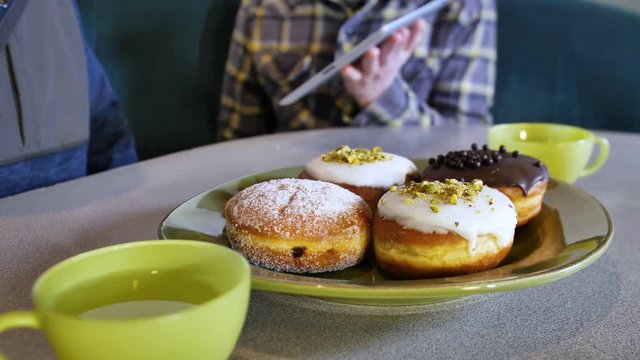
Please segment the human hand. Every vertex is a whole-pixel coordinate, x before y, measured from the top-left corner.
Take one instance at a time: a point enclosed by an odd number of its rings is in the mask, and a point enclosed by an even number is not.
[[[405,63],[410,57],[419,41],[426,25],[425,20],[421,19],[410,26],[399,29],[392,34],[382,43],[367,50],[358,64],[345,66],[340,72],[347,91],[361,107],[366,107],[374,101],[389,88]]]

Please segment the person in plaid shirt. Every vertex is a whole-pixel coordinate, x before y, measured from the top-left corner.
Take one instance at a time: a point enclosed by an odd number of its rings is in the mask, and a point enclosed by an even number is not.
[[[243,0],[237,16],[227,61],[219,119],[219,139],[224,140],[281,131],[339,126],[361,126],[374,125],[403,126],[416,125],[426,127],[447,122],[491,122],[490,110],[494,93],[496,50],[496,19],[495,0],[454,0],[438,13],[429,15],[409,27],[397,31],[381,44],[368,50],[358,62],[342,69],[340,74],[291,106],[278,106],[279,100],[378,28],[384,23],[425,4],[430,0]]]

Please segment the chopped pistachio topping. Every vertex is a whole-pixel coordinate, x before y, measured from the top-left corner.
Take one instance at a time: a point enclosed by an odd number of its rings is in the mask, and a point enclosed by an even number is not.
[[[398,191],[397,190],[398,187],[396,185],[392,185],[389,190],[392,192]]]
[[[413,203],[412,198],[427,199],[428,197],[432,198],[429,200],[430,208],[433,212],[439,212],[440,209],[438,204],[449,204],[456,205],[461,199],[469,203],[474,202],[479,192],[483,189],[483,184],[481,180],[475,180],[472,182],[463,182],[453,179],[446,179],[444,182],[436,181],[411,182],[401,188],[396,189],[392,187],[391,191],[399,191],[400,195],[411,197],[404,202],[408,204]]]
[[[487,200],[489,205],[493,205],[494,204],[494,200],[490,195],[486,195]]]
[[[381,147],[377,146],[370,149],[366,148],[357,148],[353,149],[346,145],[342,145],[334,150],[321,155],[322,160],[326,162],[331,162],[346,163],[354,165],[361,165],[367,163],[372,163],[378,161],[383,161],[390,160],[391,156],[383,153]]]
[[[403,201],[407,204],[412,204],[415,202],[411,199],[406,199]]]

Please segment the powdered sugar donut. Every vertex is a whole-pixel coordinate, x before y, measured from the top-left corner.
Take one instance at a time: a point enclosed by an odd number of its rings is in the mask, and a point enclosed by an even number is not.
[[[245,256],[254,265],[278,271],[301,273],[311,273],[339,270],[355,265],[364,259],[370,240],[371,211],[362,198],[332,183],[302,179],[277,179],[256,184],[237,193],[225,204],[226,233],[232,246]]]

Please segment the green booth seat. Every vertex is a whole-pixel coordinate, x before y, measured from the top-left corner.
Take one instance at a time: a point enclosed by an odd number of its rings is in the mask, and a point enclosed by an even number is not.
[[[587,0],[497,0],[499,17],[498,34],[498,65],[494,117],[496,122],[543,121],[574,124],[591,128],[640,132],[640,11]],[[147,158],[214,142],[222,76],[234,19],[240,0],[137,0],[121,3],[98,0],[78,0],[86,36],[104,65],[119,96],[134,132],[140,157]]]
[[[596,1],[580,0],[498,0],[498,65],[494,117],[496,122],[537,121],[566,123],[590,128],[640,132],[640,11]]]
[[[99,0],[77,0],[86,37],[104,66],[113,86],[118,94],[133,131],[139,156],[143,159],[215,142],[216,123],[223,72],[232,30],[240,0],[134,0],[126,2],[118,2]]]

